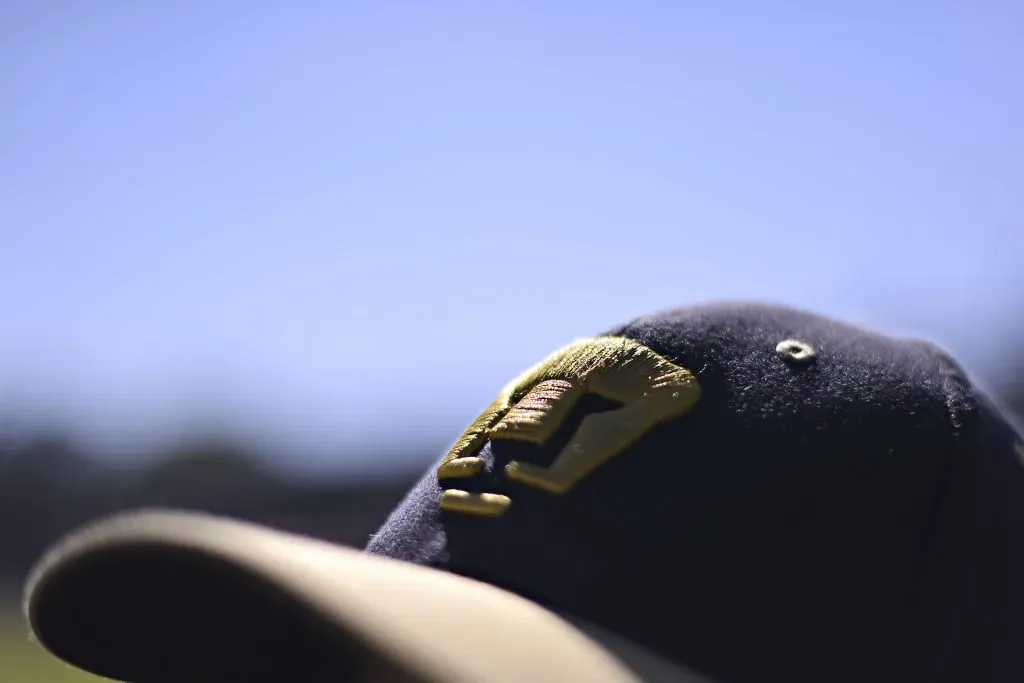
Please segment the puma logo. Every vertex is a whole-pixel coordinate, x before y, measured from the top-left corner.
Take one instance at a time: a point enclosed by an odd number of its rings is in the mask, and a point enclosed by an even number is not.
[[[524,441],[542,446],[557,432],[583,394],[594,393],[621,404],[617,409],[588,415],[548,468],[516,460],[505,466],[505,476],[512,481],[557,495],[568,491],[596,469],[630,447],[652,427],[688,413],[700,397],[700,386],[692,373],[629,338],[608,336],[580,340],[558,351],[520,375],[503,389],[496,400],[468,427],[448,453],[437,472],[438,480],[472,477],[482,471],[485,463],[476,455],[488,439]],[[508,510],[512,501],[506,496],[491,493],[473,494],[451,488],[442,494],[441,509],[484,516],[500,516]]]

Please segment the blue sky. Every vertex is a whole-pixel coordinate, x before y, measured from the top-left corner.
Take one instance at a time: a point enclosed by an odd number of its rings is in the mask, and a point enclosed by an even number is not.
[[[9,424],[60,421],[112,457],[130,457],[182,427],[221,425],[259,438],[272,451],[304,453],[298,468],[376,468],[385,444],[423,439],[434,449],[455,436],[506,380],[565,342],[659,308],[730,297],[775,299],[901,333],[925,335],[951,348],[980,378],[997,383],[1024,337],[1024,127],[1024,7],[1016,4],[838,3],[813,10],[804,3],[570,2],[260,2],[75,3],[42,1],[0,8],[0,241],[0,397]]]

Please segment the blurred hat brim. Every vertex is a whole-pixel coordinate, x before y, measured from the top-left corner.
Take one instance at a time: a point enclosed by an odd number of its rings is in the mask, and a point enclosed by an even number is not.
[[[29,578],[24,606],[34,637],[56,657],[80,669],[129,683],[257,681],[372,681],[432,683],[565,683],[706,682],[701,677],[625,639],[554,612],[510,592],[471,579],[244,522],[191,512],[146,510],[108,517],[69,534],[46,553]]]

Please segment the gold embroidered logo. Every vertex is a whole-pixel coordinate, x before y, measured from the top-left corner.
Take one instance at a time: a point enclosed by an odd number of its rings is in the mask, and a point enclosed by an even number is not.
[[[554,435],[584,393],[594,393],[622,404],[618,409],[588,415],[548,468],[514,460],[504,468],[508,479],[555,495],[566,492],[604,463],[619,455],[655,425],[686,414],[700,398],[700,386],[692,373],[633,340],[622,337],[599,337],[578,341],[551,355],[507,385],[495,401],[468,427],[448,453],[437,472],[438,479],[470,478],[483,470],[484,462],[476,455],[488,439],[521,441],[543,445]],[[490,493],[476,494],[450,488],[442,493],[442,509],[483,516],[502,516],[512,503],[507,496]]]

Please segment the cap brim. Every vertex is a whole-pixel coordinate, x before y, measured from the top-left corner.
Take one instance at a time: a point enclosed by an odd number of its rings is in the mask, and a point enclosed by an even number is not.
[[[560,683],[585,680],[590,683],[695,682],[706,680],[630,642],[559,615],[514,594],[471,579],[247,523],[197,513],[142,510],[106,518],[69,535],[44,556],[28,581],[25,608],[34,636],[55,656],[86,671],[131,683],[258,681],[414,681],[420,683]]]

